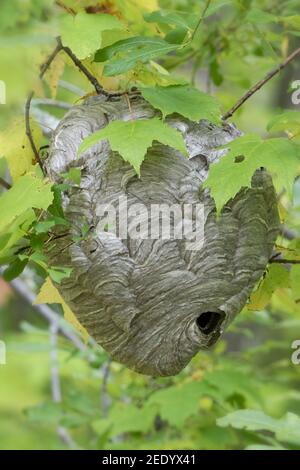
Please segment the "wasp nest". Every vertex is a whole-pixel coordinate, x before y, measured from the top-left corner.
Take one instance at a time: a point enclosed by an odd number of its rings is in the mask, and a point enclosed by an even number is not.
[[[149,150],[141,167],[141,178],[137,176],[130,165],[116,153],[111,151],[108,141],[101,141],[78,157],[77,150],[83,139],[95,131],[104,127],[112,120],[146,119],[155,116],[156,111],[139,96],[132,96],[130,111],[125,97],[90,97],[81,105],[73,107],[65,116],[54,133],[46,166],[49,177],[56,182],[62,182],[62,174],[79,167],[82,175],[80,185],[73,184],[63,194],[63,207],[71,228],[67,234],[59,232],[48,254],[53,265],[68,266],[72,268],[71,276],[56,286],[88,333],[117,361],[140,373],[156,376],[174,375],[183,369],[200,349],[207,349],[215,343],[232,320],[241,310],[254,286],[264,271],[272,250],[279,226],[275,193],[270,176],[262,169],[256,172],[252,181],[252,188],[244,188],[224,207],[221,215],[217,219],[214,203],[207,189],[201,189],[212,163],[223,157],[224,150],[215,149],[241,135],[233,125],[224,124],[221,128],[206,121],[195,123],[176,115],[167,118],[168,124],[182,132],[189,154],[187,158],[174,149],[155,142]],[[185,239],[139,239],[129,235],[122,239],[100,225],[98,206],[117,202],[121,196],[127,197],[128,208],[137,203],[148,207],[152,204],[203,204],[205,220],[203,246],[197,250],[189,249]],[[82,236],[83,227],[89,227],[86,236]]]

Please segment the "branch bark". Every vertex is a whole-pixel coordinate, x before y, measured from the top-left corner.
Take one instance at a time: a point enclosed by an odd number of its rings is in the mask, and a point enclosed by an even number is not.
[[[90,72],[84,65],[76,56],[69,47],[63,45],[59,36],[57,39],[58,47],[66,53],[77,67],[78,67],[80,71],[82,71],[87,78],[94,87],[97,93],[98,94],[102,94],[109,97],[109,93],[106,92],[100,84],[95,76],[93,76]]]
[[[300,264],[300,260],[290,259],[292,260],[288,259],[278,258],[274,258],[269,260],[270,263],[289,264]]]
[[[300,54],[300,47],[294,51],[287,57],[285,61],[280,64],[266,75],[263,79],[258,82],[247,91],[237,102],[232,108],[223,115],[222,120],[226,120],[232,116],[249,98],[259,90],[270,80],[289,64],[293,60]]]
[[[106,92],[95,77],[89,71],[70,49],[69,47],[63,46],[60,36],[57,39],[57,45],[46,61],[41,65],[40,71],[39,78],[42,79],[56,57],[60,51],[64,51],[71,59],[74,63],[85,75],[94,87],[97,93],[98,94],[102,94],[109,97],[109,93]],[[30,123],[30,109],[32,100],[34,95],[34,90],[29,95],[26,102],[25,107],[25,119],[26,133],[35,157],[44,175],[45,175],[43,164],[33,138]]]
[[[30,123],[30,112],[31,102],[34,95],[34,90],[29,95],[26,102],[25,107],[25,120],[26,134],[30,143],[32,149],[36,160],[45,176],[45,173],[42,160],[41,159],[33,138]],[[41,65],[39,77],[41,80],[43,77],[57,55],[61,50],[61,45],[58,44],[46,61],[46,62]]]

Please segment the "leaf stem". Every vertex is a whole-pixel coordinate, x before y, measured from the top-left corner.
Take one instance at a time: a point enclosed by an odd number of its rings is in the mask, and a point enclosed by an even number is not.
[[[196,34],[198,30],[201,25],[207,11],[210,5],[211,1],[212,0],[207,0],[205,4],[204,8],[196,26],[192,34],[191,39],[191,43],[195,37]]]
[[[268,73],[264,78],[259,81],[248,90],[237,102],[232,108],[223,115],[222,120],[226,120],[232,116],[249,98],[259,90],[271,79],[276,75],[284,68],[294,59],[300,54],[300,47],[294,51],[287,57],[285,61],[280,64]]]

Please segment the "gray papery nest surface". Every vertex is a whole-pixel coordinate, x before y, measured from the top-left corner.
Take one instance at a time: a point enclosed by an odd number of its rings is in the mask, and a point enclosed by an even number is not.
[[[221,128],[206,121],[195,123],[176,115],[169,117],[167,123],[182,132],[189,154],[189,159],[174,149],[155,142],[148,151],[141,168],[141,178],[137,176],[133,168],[111,149],[107,140],[101,141],[78,157],[77,149],[84,138],[113,120],[148,119],[158,114],[141,96],[131,96],[131,111],[124,96],[107,99],[100,96],[89,98],[81,105],[75,106],[67,112],[54,133],[46,166],[48,176],[56,182],[63,182],[62,174],[74,167],[81,169],[81,182],[63,193],[63,205],[66,217],[71,227],[68,233],[58,232],[47,252],[52,265],[73,267],[71,275],[56,286],[79,320],[89,333],[114,359],[143,374],[168,376],[180,372],[200,349],[207,349],[215,343],[229,324],[244,306],[255,284],[263,273],[269,260],[279,227],[276,197],[270,176],[264,169],[258,170],[252,179],[252,188],[243,188],[223,209],[221,216],[217,219],[214,203],[207,189],[202,189],[202,184],[208,176],[210,165],[224,155],[225,150],[215,149],[241,135],[234,126],[225,123]],[[205,220],[203,248],[197,250],[189,250],[185,239],[137,239],[130,237],[120,239],[100,224],[99,205],[117,203],[120,196],[126,196],[128,207],[141,202],[148,208],[153,204],[203,204]],[[88,234],[79,240],[83,227],[89,227]]]

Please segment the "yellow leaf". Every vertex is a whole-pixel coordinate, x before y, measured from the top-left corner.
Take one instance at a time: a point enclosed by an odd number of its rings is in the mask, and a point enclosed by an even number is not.
[[[82,336],[85,343],[88,339],[89,335],[87,331],[81,324],[77,319],[75,315],[65,301],[64,301],[59,292],[53,284],[49,276],[41,288],[39,293],[34,303],[35,304],[46,304],[44,303],[52,304],[54,303],[61,304],[64,312],[64,316],[65,320],[69,322]]]
[[[14,183],[19,177],[32,170],[32,162],[34,155],[28,139],[25,132],[25,124],[24,119],[17,119],[8,126],[5,130],[0,133],[0,158],[5,157],[8,163],[9,169]],[[42,138],[42,132],[39,126],[35,122],[31,122],[31,130],[36,147],[39,148]]]
[[[65,66],[65,62],[64,57],[60,54],[59,54],[52,63],[46,74],[45,79],[50,89],[52,99],[56,98],[58,85],[58,82],[64,71]]]
[[[146,10],[150,12],[157,10],[159,10],[158,0],[131,0],[131,2],[141,9],[144,10]]]
[[[131,33],[138,34],[143,34],[146,32],[156,34],[158,33],[157,28],[155,24],[147,23],[144,19],[144,14],[157,10],[159,10],[159,6],[157,0],[114,0],[115,4],[122,19],[127,21],[130,25],[130,29]]]

